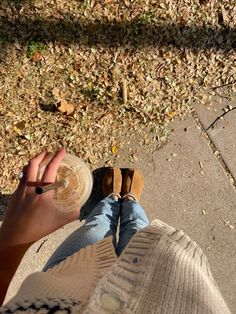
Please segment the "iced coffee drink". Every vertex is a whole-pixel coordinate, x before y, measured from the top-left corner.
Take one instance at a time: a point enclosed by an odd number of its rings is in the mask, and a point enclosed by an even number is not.
[[[54,201],[57,208],[61,211],[65,212],[74,211],[79,209],[85,204],[88,199],[90,195],[92,190],[93,180],[90,170],[82,160],[75,156],[67,153],[61,163],[59,168],[57,172],[56,182],[65,180],[65,185],[58,188],[54,190]],[[39,175],[39,179],[41,178],[46,167],[50,160],[52,159],[53,155],[51,155],[45,164],[41,167]]]

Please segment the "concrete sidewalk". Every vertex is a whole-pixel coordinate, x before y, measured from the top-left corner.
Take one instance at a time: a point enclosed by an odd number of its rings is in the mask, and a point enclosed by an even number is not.
[[[226,174],[225,170],[194,119],[190,116],[182,121],[175,121],[172,126],[173,130],[168,143],[164,147],[153,154],[148,154],[144,147],[132,143],[132,149],[137,150],[138,160],[133,164],[128,165],[123,161],[122,156],[117,159],[117,164],[121,167],[134,166],[140,168],[144,175],[145,186],[141,203],[145,208],[150,219],[158,218],[172,225],[185,231],[191,238],[197,242],[209,258],[213,273],[232,312],[236,310],[236,300],[235,296],[236,286],[235,270],[236,260],[236,245],[235,240],[236,224],[236,191],[231,177]],[[14,294],[22,281],[28,274],[41,269],[46,260],[61,241],[72,231],[79,226],[80,222],[74,222],[49,236],[45,243],[43,239],[31,247],[24,259],[9,289],[8,298]],[[44,242],[42,246],[39,251],[39,245]],[[236,124],[234,119],[234,129]]]

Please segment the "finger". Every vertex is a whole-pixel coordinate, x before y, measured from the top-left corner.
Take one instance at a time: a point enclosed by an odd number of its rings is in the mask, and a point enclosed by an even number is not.
[[[49,162],[53,159],[54,155],[54,154],[50,152],[46,152],[46,154],[44,158],[40,164],[40,167],[45,168]]]
[[[66,153],[66,150],[63,148],[58,151],[47,166],[45,170],[43,175],[42,182],[55,182],[58,168],[59,168],[61,162],[64,158]]]
[[[27,167],[26,176],[26,182],[29,181],[33,182],[37,181],[37,179],[39,168],[40,163],[44,160],[44,156],[45,157],[47,153],[44,151],[42,152],[31,160],[30,159],[29,163]]]

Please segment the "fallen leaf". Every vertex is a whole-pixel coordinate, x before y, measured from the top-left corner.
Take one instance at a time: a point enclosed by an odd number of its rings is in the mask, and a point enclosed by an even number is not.
[[[167,113],[167,116],[172,119],[173,119],[176,114],[176,112],[175,111],[171,111]]]
[[[7,125],[5,129],[6,132],[10,132],[12,129],[12,125]]]
[[[52,93],[53,97],[57,100],[60,100],[61,98],[60,92],[59,88],[56,87],[52,89]]]
[[[38,52],[36,52],[32,55],[31,60],[33,62],[37,62],[41,61],[43,57],[42,53],[37,51]]]
[[[128,99],[128,95],[127,86],[126,80],[123,80],[121,83],[121,87],[122,93],[123,103],[126,104]]]
[[[227,25],[229,21],[228,18],[228,16],[223,4],[221,4],[221,11],[224,24],[225,25]]]
[[[31,135],[30,134],[27,134],[24,136],[25,138],[26,139],[29,141],[31,140]]]
[[[23,130],[25,128],[26,120],[25,122],[24,120],[20,122],[15,125],[19,130]]]
[[[113,154],[117,154],[118,152],[118,147],[114,146],[112,146],[111,150]]]
[[[68,102],[64,100],[61,100],[57,105],[56,107],[58,111],[64,114],[69,115],[73,113],[75,109],[75,108],[74,104]]]
[[[22,133],[20,129],[18,128],[16,127],[18,126],[13,126],[13,131],[17,133],[18,135],[22,135]]]
[[[91,0],[90,5],[91,8],[95,8],[94,7],[96,3],[96,1],[95,0]]]
[[[59,102],[65,99],[66,97],[66,93],[62,90],[56,87],[55,86],[52,90],[52,94],[56,101]]]
[[[222,216],[221,216],[223,223],[224,221],[225,226],[229,227],[231,229],[235,229],[235,228],[231,223],[230,225],[230,221],[228,221]]]

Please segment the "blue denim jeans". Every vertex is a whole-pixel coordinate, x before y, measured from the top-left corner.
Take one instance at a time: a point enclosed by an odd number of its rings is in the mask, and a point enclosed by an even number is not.
[[[113,244],[118,257],[124,249],[137,230],[144,228],[149,224],[147,217],[144,210],[140,204],[132,200],[124,201],[121,203],[111,198],[105,198],[97,204],[86,220],[84,225],[76,230],[60,245],[49,259],[43,269],[44,272],[81,249],[90,245],[109,236],[113,236]],[[120,224],[119,239],[118,244],[116,238],[117,226],[120,219]]]

